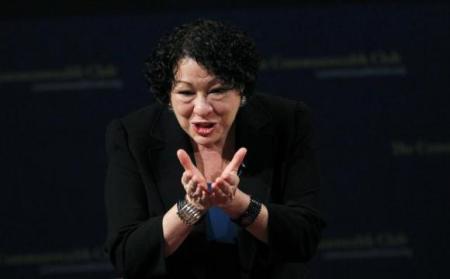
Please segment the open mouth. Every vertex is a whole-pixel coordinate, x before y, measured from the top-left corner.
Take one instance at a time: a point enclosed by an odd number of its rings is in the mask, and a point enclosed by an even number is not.
[[[205,122],[201,122],[203,123],[193,123],[193,127],[196,133],[202,136],[207,136],[213,132],[215,125],[215,123]]]

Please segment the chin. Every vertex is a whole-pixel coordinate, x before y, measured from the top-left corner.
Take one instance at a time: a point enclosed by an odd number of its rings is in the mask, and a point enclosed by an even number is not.
[[[195,143],[199,145],[202,145],[207,146],[212,145],[220,141],[220,138],[214,137],[205,137],[198,135],[194,135],[192,138]]]

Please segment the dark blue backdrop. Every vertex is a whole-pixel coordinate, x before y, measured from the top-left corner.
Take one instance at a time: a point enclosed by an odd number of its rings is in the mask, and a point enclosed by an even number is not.
[[[223,12],[169,13],[155,15],[12,19],[0,21],[0,123],[2,130],[0,139],[1,177],[0,278],[111,278],[111,267],[102,252],[105,230],[103,183],[105,167],[104,140],[105,125],[112,119],[151,102],[142,74],[144,60],[159,37],[175,25],[200,17],[227,20],[247,30],[255,39],[264,58],[257,91],[303,100],[313,109],[322,173],[322,207],[328,226],[313,266],[315,278],[448,278],[450,273],[444,266],[450,256],[447,237],[450,233],[448,200],[450,181],[450,102],[448,81],[450,72],[449,5],[372,5],[279,10],[240,10]]]

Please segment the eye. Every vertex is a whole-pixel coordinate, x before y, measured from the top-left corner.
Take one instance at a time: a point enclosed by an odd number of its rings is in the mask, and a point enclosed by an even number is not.
[[[182,91],[178,91],[177,93],[184,96],[190,96],[195,94],[194,92],[186,90],[180,90]]]
[[[192,101],[195,97],[195,95],[196,95],[194,91],[187,89],[179,89],[181,90],[176,90],[172,93],[175,100],[179,100],[179,101],[187,103]]]
[[[216,87],[218,88],[211,89],[209,93],[216,94],[221,94],[225,93],[229,90],[231,89],[227,87]]]

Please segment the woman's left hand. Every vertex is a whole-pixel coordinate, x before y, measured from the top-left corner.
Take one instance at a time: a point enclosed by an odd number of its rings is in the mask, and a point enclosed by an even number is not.
[[[225,168],[222,173],[213,183],[211,189],[211,204],[220,207],[224,207],[228,205],[234,199],[236,191],[239,185],[240,179],[238,175],[238,171],[244,159],[247,152],[247,148],[240,148],[234,155],[231,161]]]

